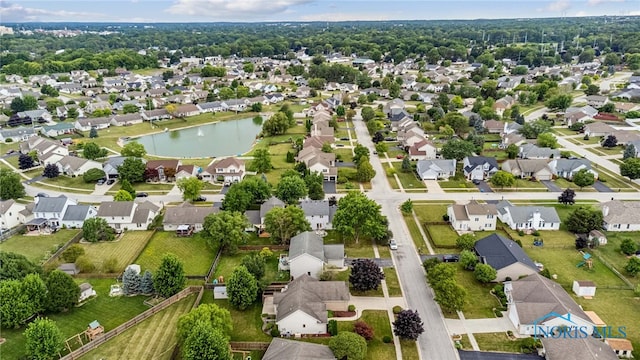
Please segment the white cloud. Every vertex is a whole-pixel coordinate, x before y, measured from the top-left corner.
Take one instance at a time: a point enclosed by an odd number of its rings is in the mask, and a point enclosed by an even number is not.
[[[569,0],[556,0],[558,1],[551,2],[546,8],[547,11],[560,12],[564,11],[570,8],[571,4]]]
[[[309,3],[314,0],[176,0],[172,5],[164,11],[174,14],[211,17],[220,20],[229,20],[244,19],[261,20],[267,18],[271,15],[286,12],[295,6]]]
[[[623,2],[626,0],[589,0],[587,1],[588,5],[593,6],[603,3],[612,2]]]
[[[580,11],[579,11],[573,16],[580,17],[588,16],[588,13],[582,10]]]
[[[361,12],[352,14],[344,13],[332,13],[324,13],[304,15],[300,17],[300,21],[328,21],[332,22],[349,21],[375,21],[392,20],[400,17],[389,13],[367,13]]]
[[[93,17],[100,16],[100,14],[84,12],[80,12],[61,10],[52,10],[37,8],[25,7],[21,5],[4,2],[0,2],[0,18],[5,22],[38,21],[50,21],[73,20],[77,20],[80,18]]]

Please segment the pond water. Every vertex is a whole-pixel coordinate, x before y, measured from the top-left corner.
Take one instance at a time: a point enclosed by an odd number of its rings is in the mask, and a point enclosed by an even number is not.
[[[160,156],[187,158],[194,157],[217,157],[237,155],[249,151],[257,136],[261,132],[262,124],[256,124],[252,118],[232,120],[183,129],[142,136],[134,140],[143,145],[149,154]]]

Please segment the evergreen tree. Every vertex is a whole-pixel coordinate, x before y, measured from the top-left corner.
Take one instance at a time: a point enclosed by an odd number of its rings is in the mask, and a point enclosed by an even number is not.
[[[140,293],[145,294],[150,294],[154,293],[154,289],[153,278],[151,272],[148,270],[146,270],[141,279],[140,288]]]
[[[97,128],[95,127],[91,127],[89,135],[90,138],[97,138],[98,136]]]
[[[132,268],[128,268],[123,275],[123,291],[125,295],[135,295],[141,292],[141,279],[139,274]]]
[[[629,158],[633,158],[636,157],[636,150],[634,145],[632,144],[628,144],[630,145],[627,145],[623,154],[623,160],[625,160]]]

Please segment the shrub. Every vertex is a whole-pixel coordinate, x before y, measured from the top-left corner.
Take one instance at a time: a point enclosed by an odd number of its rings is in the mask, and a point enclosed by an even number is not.
[[[522,247],[522,243],[521,240],[518,239],[514,241],[520,246],[521,247]]]
[[[75,262],[78,258],[79,257],[85,254],[84,248],[81,245],[77,244],[73,244],[62,253],[61,256],[64,261],[68,263],[75,263]]]
[[[518,230],[518,235],[520,236],[524,236],[525,234],[523,230]]]
[[[280,332],[276,325],[271,329],[270,334],[273,337],[280,337]]]
[[[82,255],[76,259],[75,264],[78,269],[81,273],[90,273],[94,272],[96,268],[95,265],[88,256]]]
[[[535,236],[540,236],[540,234],[538,230],[536,230],[532,232],[532,235]]]
[[[550,279],[551,277],[551,276],[550,272],[548,268],[545,268],[539,273],[543,276]]]
[[[382,341],[384,341],[382,342],[387,344],[392,342],[392,337],[388,335],[385,335],[382,340]]]
[[[335,278],[335,273],[332,271],[324,270],[320,275],[319,280],[324,281],[333,281]]]
[[[5,141],[5,143],[12,143],[13,141],[13,139],[11,138],[7,138]]]
[[[363,321],[356,321],[354,324],[354,332],[366,339],[368,342],[374,338],[374,331],[372,327],[370,325]]]
[[[328,333],[332,336],[333,336],[337,335],[338,331],[337,321],[335,320],[329,320],[327,328]]]
[[[401,306],[397,305],[395,307],[394,305],[392,312],[393,310],[393,313],[397,315],[398,314],[403,311],[403,308]]]
[[[113,273],[117,272],[119,263],[117,258],[113,257],[110,257],[103,262],[102,267],[102,271],[106,273]]]
[[[351,304],[348,307],[348,311],[351,312],[355,312],[356,310],[356,309],[355,305]]]
[[[450,219],[448,215],[446,214],[445,214],[442,216],[443,220],[443,221],[448,222],[450,221]]]
[[[496,317],[503,317],[503,315],[501,311],[499,310],[501,309],[494,309],[494,314],[495,312]]]

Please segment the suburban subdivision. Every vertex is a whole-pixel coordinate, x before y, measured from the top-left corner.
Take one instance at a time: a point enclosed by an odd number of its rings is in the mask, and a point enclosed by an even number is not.
[[[203,1],[203,22],[183,17],[195,14],[183,0],[165,10],[178,18],[148,20],[92,21],[80,9],[28,7],[9,3],[0,10],[0,161],[0,359],[160,359],[289,360],[494,359],[601,360],[639,357],[640,341],[640,18],[622,11],[614,16],[586,12],[574,18],[541,9],[541,18],[521,19],[517,11],[507,17],[519,19],[357,21],[313,13],[285,22],[268,14],[294,14],[307,5],[257,4],[277,7],[246,21],[230,22],[237,10],[225,2]],[[619,2],[588,2],[588,11],[619,9]]]

